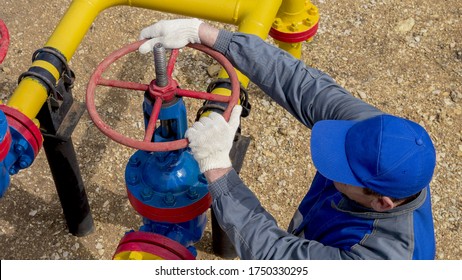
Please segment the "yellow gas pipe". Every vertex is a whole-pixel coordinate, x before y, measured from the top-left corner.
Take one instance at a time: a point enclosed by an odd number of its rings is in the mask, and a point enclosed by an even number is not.
[[[268,36],[271,28],[285,34],[311,28],[318,21],[317,9],[307,0],[266,0],[263,4],[258,0],[177,0],[173,1],[153,0],[73,0],[67,11],[45,45],[60,52],[68,62],[72,57],[94,20],[103,10],[115,6],[125,5],[210,20],[230,24],[237,25],[240,32],[253,34],[264,39]],[[16,109],[39,125],[36,117],[42,107],[46,103],[48,96],[47,88],[36,78],[28,76],[21,80],[6,105]],[[32,63],[32,67],[42,69],[58,81],[63,73],[48,61],[37,59]],[[296,57],[301,57],[301,42],[289,43],[278,40],[279,47],[287,51]],[[129,252],[128,256],[123,255],[117,256],[125,259],[157,259],[161,257],[147,253]],[[213,94],[230,95],[230,91],[222,88],[213,89]],[[248,78],[238,72],[238,79],[245,88],[248,84]],[[223,70],[219,73],[219,78],[226,78],[228,74]]]
[[[124,5],[137,7],[194,17],[225,23],[237,25],[239,31],[256,35],[265,39],[270,29],[273,25],[276,15],[284,20],[290,21],[294,9],[300,9],[307,2],[311,5],[310,1],[300,0],[268,0],[262,5],[260,0],[177,0],[173,1],[151,0],[73,0],[67,11],[49,39],[45,46],[58,50],[69,61],[91,25],[99,13],[108,8],[115,6]],[[34,78],[26,77],[20,83],[7,103],[8,106],[15,108],[31,119],[35,118],[48,97],[48,93],[45,87]],[[61,74],[52,64],[41,60],[35,60],[31,66],[40,67],[49,72],[58,80]],[[294,45],[281,45],[280,47],[292,53],[297,53],[292,50]],[[245,88],[248,83],[248,79],[240,73],[239,78]],[[222,70],[219,77],[226,77]],[[217,93],[221,95],[230,93]]]

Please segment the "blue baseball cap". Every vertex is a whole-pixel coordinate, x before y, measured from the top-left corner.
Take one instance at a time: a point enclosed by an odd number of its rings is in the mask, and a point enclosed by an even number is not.
[[[380,194],[398,199],[407,197],[419,192],[429,184],[433,175],[436,162],[436,153],[432,142],[428,134],[423,127],[416,123],[399,117],[388,115],[381,115],[360,121],[336,120],[326,120],[317,122],[312,129],[311,142],[311,151],[314,164],[320,174],[333,181],[370,189]]]

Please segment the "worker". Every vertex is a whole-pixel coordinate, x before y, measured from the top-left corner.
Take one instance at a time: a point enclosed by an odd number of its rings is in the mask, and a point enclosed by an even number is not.
[[[227,234],[241,259],[308,259],[335,260],[366,259],[433,259],[435,255],[435,242],[429,186],[434,170],[436,161],[435,150],[430,137],[423,127],[412,121],[388,114],[354,97],[325,73],[309,67],[286,52],[253,35],[218,29],[197,19],[175,19],[156,23],[142,30],[140,34],[141,39],[150,38],[138,49],[142,53],[150,52],[155,43],[161,43],[167,48],[181,48],[190,43],[200,43],[210,47],[225,55],[231,63],[276,102],[312,131],[311,136],[311,156],[317,171],[306,195],[302,200],[290,223],[288,231],[279,228],[274,218],[263,208],[255,195],[245,184],[232,167],[229,154],[235,134],[240,122],[241,106],[235,106],[228,123],[218,112],[199,119],[186,133],[191,150],[209,184],[208,188],[213,199],[212,208],[221,227]]]

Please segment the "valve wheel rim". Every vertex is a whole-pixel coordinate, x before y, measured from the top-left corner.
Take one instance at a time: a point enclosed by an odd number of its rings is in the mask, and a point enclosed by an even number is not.
[[[147,127],[145,136],[143,141],[134,139],[126,136],[114,130],[102,120],[96,110],[95,97],[96,87],[99,85],[127,89],[143,91],[149,90],[150,85],[132,82],[106,79],[102,78],[104,71],[118,59],[138,49],[145,40],[135,42],[115,51],[101,62],[95,70],[91,77],[87,87],[86,98],[86,103],[88,112],[94,123],[101,132],[113,140],[123,145],[140,150],[149,151],[169,151],[182,149],[187,147],[189,141],[185,138],[166,142],[150,142],[159,113],[162,103],[161,98],[156,98],[153,107],[153,111]],[[197,44],[190,44],[187,46],[205,53],[217,61],[225,70],[230,78],[232,91],[230,96],[225,96],[209,93],[186,90],[177,88],[176,93],[177,96],[216,101],[229,103],[222,116],[228,121],[233,107],[237,104],[240,93],[240,84],[235,70],[231,64],[222,54],[203,45]],[[167,74],[170,79],[178,54],[178,50],[173,50],[167,66]]]
[[[9,33],[7,28],[4,22],[0,19],[0,64],[1,64],[6,56],[8,49],[10,41]]]

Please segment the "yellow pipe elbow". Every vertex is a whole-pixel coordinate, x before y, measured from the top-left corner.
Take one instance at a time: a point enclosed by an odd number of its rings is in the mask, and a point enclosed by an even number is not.
[[[102,11],[113,6],[124,5],[137,7],[200,18],[215,21],[232,24],[238,24],[243,19],[248,19],[247,15],[253,15],[254,11],[258,11],[259,0],[253,0],[244,1],[240,0],[223,0],[219,1],[203,0],[192,1],[188,0],[162,1],[142,0],[74,0],[46,44],[58,50],[69,60],[72,56],[96,17]],[[274,11],[273,18],[277,11],[276,4],[264,5],[266,10],[266,6],[270,6]],[[268,23],[265,23],[265,29],[269,29],[271,20],[267,19]],[[281,0],[271,1],[280,4]]]
[[[110,7],[124,5],[178,14],[231,24],[238,25],[239,31],[256,35],[262,38],[266,38],[280,6],[288,1],[296,0],[281,0],[265,1],[265,5],[261,5],[261,1],[255,0],[222,0],[218,1],[206,0],[197,0],[193,1],[187,0],[166,1],[140,0],[73,0],[71,4],[45,45],[58,51],[69,61],[91,25],[100,12]],[[36,78],[25,78],[19,85],[8,102],[8,105],[13,106],[32,119],[35,118],[41,107],[46,102],[47,94],[46,89]],[[35,61],[35,65],[46,69],[59,80],[58,70],[42,61]],[[246,87],[248,83],[248,79],[240,73],[238,75],[242,85]],[[219,77],[226,77],[222,70]]]
[[[264,5],[260,5],[259,1],[237,1],[237,12],[240,16],[237,21],[239,32],[251,34],[255,35],[265,40],[271,27],[271,26],[281,4],[282,0],[272,0],[274,1],[269,1]],[[237,70],[238,78],[243,87],[248,87],[249,79]],[[227,73],[222,69],[219,74],[219,78],[228,78]],[[230,95],[229,90],[227,95]],[[213,93],[217,90],[216,88]]]
[[[71,4],[45,45],[46,46],[54,48],[61,52],[68,61],[70,60],[86,33],[97,16],[101,11],[108,7],[122,4],[128,1],[118,0],[105,1],[95,0],[73,0]]]

